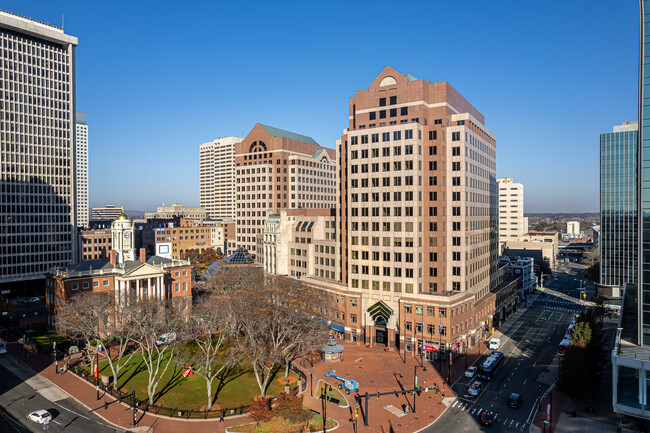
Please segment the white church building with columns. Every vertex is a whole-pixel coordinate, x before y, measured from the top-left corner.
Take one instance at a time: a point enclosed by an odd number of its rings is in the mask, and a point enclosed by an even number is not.
[[[182,302],[189,308],[191,304],[192,288],[191,264],[187,261],[154,256],[147,258],[145,248],[136,251],[133,222],[123,213],[111,224],[112,246],[108,259],[83,261],[65,268],[52,269],[48,274],[46,281],[46,302],[48,313],[48,324],[53,325],[53,318],[68,299],[76,294],[91,291],[112,293],[117,305],[124,305],[144,299],[155,299],[167,303],[174,301]]]

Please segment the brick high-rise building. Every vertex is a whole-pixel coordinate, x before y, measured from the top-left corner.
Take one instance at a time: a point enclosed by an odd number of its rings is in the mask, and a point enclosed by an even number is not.
[[[76,192],[75,105],[75,50],[78,40],[56,27],[0,10],[0,42],[2,49],[0,68],[0,102],[2,118],[0,126],[0,285],[3,290],[11,290],[11,296],[41,293],[46,271],[53,267],[67,266],[78,260]]]
[[[412,353],[423,344],[438,346],[463,350],[481,342],[484,328],[490,324],[494,310],[495,295],[489,291],[497,286],[498,274],[498,194],[496,178],[496,145],[494,135],[486,128],[484,116],[447,82],[429,82],[387,67],[366,89],[357,91],[349,102],[349,127],[337,144],[341,193],[338,207],[342,245],[341,264],[343,284],[349,293],[361,294],[362,324],[367,344],[400,345],[401,349]]]
[[[244,140],[235,145],[236,185],[236,247],[245,247],[254,257],[256,253],[257,234],[261,235],[268,215],[279,214],[281,209],[322,209],[335,207],[337,195],[334,150],[322,147],[309,137],[257,123]]]

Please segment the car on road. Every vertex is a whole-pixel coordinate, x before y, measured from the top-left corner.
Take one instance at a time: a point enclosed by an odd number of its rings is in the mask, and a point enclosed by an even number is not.
[[[522,402],[522,398],[521,394],[515,393],[511,393],[506,404],[510,407],[515,409],[520,407]]]
[[[465,373],[464,372],[465,377],[472,378],[476,375],[477,371],[477,367],[472,366],[468,368]]]
[[[483,387],[483,385],[481,381],[475,380],[470,386],[468,390],[468,394],[471,396],[478,396],[480,393]]]
[[[37,297],[32,297],[24,300],[24,303],[30,303],[39,302],[40,299]]]
[[[48,411],[44,410],[38,410],[28,414],[27,417],[32,421],[41,424],[47,424],[52,418],[52,416]]]
[[[493,417],[492,413],[486,410],[484,410],[479,413],[479,420],[482,425],[491,426],[493,422]]]
[[[176,333],[172,332],[170,333],[166,333],[161,335],[155,342],[158,346],[170,344],[171,342],[175,341],[176,337]]]

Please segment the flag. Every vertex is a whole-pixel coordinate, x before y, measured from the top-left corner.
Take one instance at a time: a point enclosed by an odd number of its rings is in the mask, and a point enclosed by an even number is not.
[[[440,320],[439,331],[441,335],[442,333],[443,328],[441,318]]]

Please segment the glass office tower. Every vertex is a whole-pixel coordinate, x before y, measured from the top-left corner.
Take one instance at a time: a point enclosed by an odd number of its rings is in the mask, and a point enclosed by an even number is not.
[[[601,216],[600,255],[601,269],[600,280],[601,284],[623,287],[625,283],[637,283],[637,196],[636,177],[638,122],[634,121],[615,126],[612,133],[600,134],[600,212]]]
[[[646,45],[650,43],[650,0],[642,0],[640,14],[641,23],[640,42],[639,85],[639,118],[640,124],[639,133],[638,166],[638,182],[639,236],[638,245],[639,251],[638,270],[639,298],[639,317],[640,327],[639,342],[643,345],[650,345],[650,46],[646,51]]]

